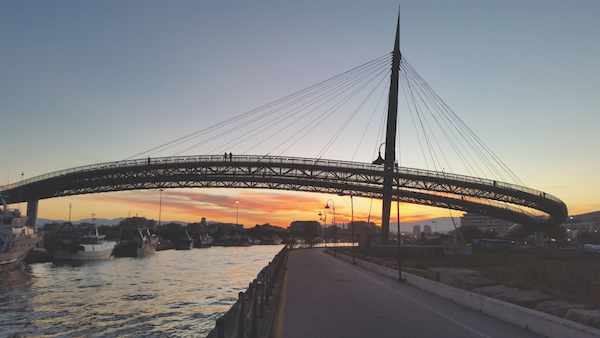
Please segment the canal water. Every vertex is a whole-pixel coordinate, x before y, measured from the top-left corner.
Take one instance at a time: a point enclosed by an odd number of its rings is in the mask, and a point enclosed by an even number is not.
[[[215,325],[215,321],[235,303],[238,293],[245,290],[261,269],[269,263],[283,246],[217,247],[181,251],[175,250],[160,251],[146,258],[115,258],[107,261],[64,264],[50,263],[31,264],[23,271],[0,272],[0,337],[205,337]]]

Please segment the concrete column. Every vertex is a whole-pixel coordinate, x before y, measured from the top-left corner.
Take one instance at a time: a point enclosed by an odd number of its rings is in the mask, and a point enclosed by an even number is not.
[[[27,202],[27,214],[28,218],[26,224],[31,227],[36,231],[37,231],[38,205],[39,200],[31,200]]]
[[[536,230],[534,231],[535,245],[537,247],[544,247],[545,245],[544,237],[543,234],[543,230]]]

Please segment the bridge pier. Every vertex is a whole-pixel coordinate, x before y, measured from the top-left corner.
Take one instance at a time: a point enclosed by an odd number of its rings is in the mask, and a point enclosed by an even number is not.
[[[36,231],[37,231],[38,205],[39,200],[35,199],[37,200],[31,200],[27,201],[27,214],[28,218],[25,224],[31,227]]]
[[[544,247],[545,245],[544,237],[543,234],[543,230],[535,230],[534,232],[535,246],[539,248]]]

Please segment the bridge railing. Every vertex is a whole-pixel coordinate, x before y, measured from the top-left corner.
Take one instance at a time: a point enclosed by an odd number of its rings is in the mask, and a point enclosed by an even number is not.
[[[12,189],[25,185],[70,174],[117,168],[137,167],[159,165],[216,162],[276,164],[281,165],[301,165],[320,166],[332,168],[375,171],[379,172],[383,171],[383,166],[369,163],[345,161],[339,160],[276,156],[244,155],[227,156],[223,155],[199,155],[197,156],[185,156],[145,158],[100,163],[76,167],[40,175],[0,187],[0,191]],[[479,184],[488,186],[499,187],[507,189],[536,195],[562,203],[558,198],[544,192],[526,187],[505,182],[451,173],[404,167],[395,167],[396,175],[417,176],[426,178],[454,180],[458,182]]]
[[[281,289],[281,283],[279,280],[282,276],[288,253],[288,247],[286,244],[282,249],[267,266],[262,269],[254,280],[249,286],[246,292],[239,292],[237,301],[225,315],[216,320],[215,327],[207,336],[209,338],[242,338],[246,337],[255,338],[268,336],[270,329],[268,323],[272,321],[272,318],[277,299],[280,295]],[[266,311],[268,306],[271,311]]]

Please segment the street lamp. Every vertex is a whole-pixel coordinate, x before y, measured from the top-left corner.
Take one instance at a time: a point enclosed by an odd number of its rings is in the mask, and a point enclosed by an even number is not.
[[[293,211],[293,219],[294,223],[296,220],[295,215],[295,211]]]
[[[351,229],[352,235],[352,248],[353,264],[356,264],[355,259],[355,244],[354,229],[353,210],[353,197],[354,196],[350,195],[351,203],[351,223],[352,231]]]
[[[330,208],[328,204],[329,201],[333,202],[332,203],[334,217],[333,221],[334,227],[334,256],[337,256],[336,248],[337,246],[335,232],[336,234],[336,220],[335,205],[334,201],[332,199],[328,199],[326,202],[326,206],[323,208],[328,209]]]
[[[235,201],[236,207],[236,228],[238,224],[239,210],[239,201]]]
[[[323,235],[325,243],[324,245],[325,247],[325,251],[327,251],[327,247],[326,230],[327,226],[326,219],[326,213],[324,209],[320,209],[319,212],[319,216],[324,216],[319,219],[324,220],[324,235]],[[321,210],[323,211],[323,215],[321,214]]]
[[[381,153],[381,146],[386,143],[384,141],[379,147],[379,154],[376,160],[375,160],[371,163],[377,165],[381,165],[385,164],[385,160],[382,158]]]
[[[158,224],[160,228],[161,222],[161,217],[162,201],[162,195],[163,189],[159,189],[160,194],[159,201],[159,224]]]

